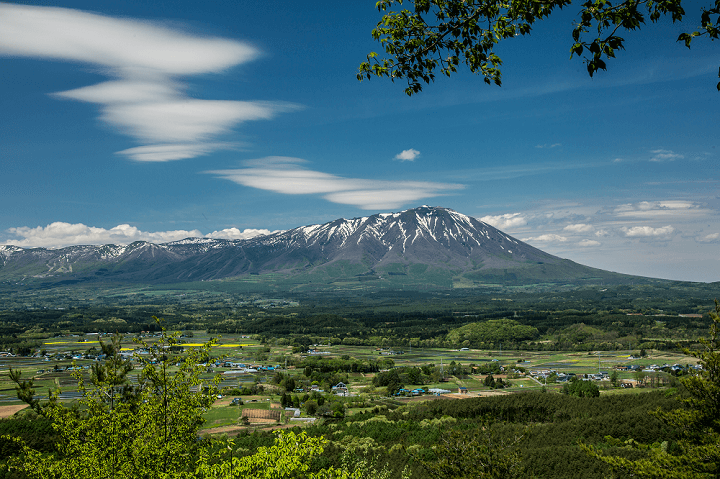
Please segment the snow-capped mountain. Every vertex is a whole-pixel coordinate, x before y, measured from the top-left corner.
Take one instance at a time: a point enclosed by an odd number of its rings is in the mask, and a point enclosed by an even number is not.
[[[487,224],[449,209],[424,206],[397,213],[384,213],[350,220],[340,219],[321,225],[305,226],[274,235],[255,238],[246,242],[247,246],[258,247],[264,251],[269,248],[279,261],[303,256],[312,264],[316,264],[339,260],[364,261],[373,267],[396,263],[444,264],[462,268],[471,267],[475,261],[503,264],[510,258],[520,261],[550,260],[554,257],[509,236]]]
[[[73,246],[55,250],[40,248],[25,249],[14,246],[0,246],[0,279],[52,282],[61,281],[115,281],[149,283],[168,283],[233,278],[274,273],[301,281],[311,275],[317,280],[331,282],[344,278],[352,280],[411,280],[416,283],[436,282],[439,272],[444,284],[454,277],[470,283],[506,282],[519,283],[597,278],[600,273],[610,274],[555,257],[516,239],[479,220],[446,208],[424,206],[396,213],[384,213],[353,219],[338,219],[325,224],[305,226],[274,234],[243,240],[220,240],[205,238],[192,238],[161,244],[138,242],[127,245]]]

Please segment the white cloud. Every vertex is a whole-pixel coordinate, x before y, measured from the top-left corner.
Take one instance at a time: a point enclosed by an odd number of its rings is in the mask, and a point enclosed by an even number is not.
[[[555,234],[542,234],[542,235],[535,237],[522,238],[522,241],[527,242],[567,242],[567,237]]]
[[[613,213],[619,217],[638,217],[645,218],[668,217],[674,217],[678,216],[685,217],[689,215],[704,215],[711,212],[705,208],[701,208],[699,204],[691,201],[681,200],[666,200],[664,201],[655,201],[651,202],[645,201],[637,203],[620,205],[614,209]]]
[[[381,182],[381,186],[385,185],[387,189],[362,189],[343,191],[328,194],[323,197],[327,200],[335,203],[351,205],[366,210],[373,210],[394,209],[409,203],[413,203],[425,198],[442,195],[442,184],[438,184],[415,182],[396,182],[393,186],[392,182]],[[359,183],[358,187],[363,187]]]
[[[208,234],[204,237],[215,239],[226,239],[230,240],[249,239],[259,236],[282,232],[281,230],[272,231],[265,229],[246,229],[241,231],[237,228],[233,227],[217,231]]]
[[[217,135],[228,132],[232,126],[244,121],[271,119],[279,107],[257,102],[223,101],[184,99],[171,101],[146,103],[109,105],[105,107],[101,118],[108,123],[115,126],[120,130],[144,142],[176,143],[187,142],[200,143]]]
[[[711,243],[720,242],[720,233],[712,233],[699,238],[697,238],[697,241],[704,243]]]
[[[406,161],[414,161],[420,154],[420,152],[416,150],[411,148],[412,149],[404,150],[393,158],[397,159],[395,160]]]
[[[498,215],[494,216],[490,215],[480,218],[481,221],[501,230],[509,229],[515,227],[527,225],[527,220],[519,213],[507,213],[509,214]]]
[[[160,232],[144,232],[135,227],[125,224],[119,225],[109,229],[87,226],[81,223],[73,224],[62,222],[54,222],[44,227],[40,226],[34,228],[26,227],[8,228],[8,233],[19,238],[2,243],[24,247],[37,247],[56,248],[71,245],[96,244],[127,244],[137,241],[147,241],[158,243],[173,241],[189,237],[201,237],[202,233],[197,230],[180,230]]]
[[[548,149],[559,147],[563,145],[560,143],[555,143],[553,144],[540,144],[535,146],[535,148],[541,149],[550,148]]]
[[[563,228],[563,231],[576,232],[586,232],[591,231],[595,228],[591,225],[585,224],[579,223],[581,224],[574,224],[568,225]]]
[[[673,161],[677,159],[683,159],[685,155],[677,154],[670,150],[664,150],[661,149],[657,150],[650,151],[653,155],[649,161],[654,162],[664,162]]]
[[[184,93],[185,86],[174,78],[181,76],[219,72],[257,58],[261,52],[251,45],[233,40],[196,36],[151,22],[106,16],[69,9],[0,3],[0,15],[3,27],[0,31],[0,55],[41,58],[64,61],[76,61],[101,66],[103,73],[116,79],[111,81],[53,94],[59,98],[100,104],[101,119],[145,145],[118,152],[138,161],[166,161],[200,156],[214,150],[219,143],[210,140],[229,131],[240,122],[272,118],[276,113],[293,109],[294,105],[269,102],[252,102],[194,99]]]
[[[154,145],[136,147],[117,152],[136,161],[147,162],[161,162],[175,160],[192,158],[205,155],[217,150],[231,147],[233,146],[223,143],[175,143],[177,144]]]
[[[697,189],[689,185],[676,189],[680,195],[654,198],[647,201],[629,200],[618,202],[603,196],[578,199],[537,199],[525,209],[505,210],[515,212],[527,220],[527,224],[510,231],[516,237],[551,254],[589,266],[623,273],[668,279],[711,282],[716,281],[720,263],[716,248],[720,243],[720,230],[718,226],[718,198],[715,192],[717,188],[709,190],[703,185]],[[566,225],[591,224],[595,230],[579,233],[563,231]],[[653,229],[630,229],[637,226],[648,226]],[[636,236],[655,232],[659,236]],[[556,241],[565,236],[567,241]]]
[[[259,51],[250,45],[230,40],[192,36],[146,21],[116,18],[64,8],[41,7],[3,3],[0,7],[3,18],[3,28],[0,34],[0,52],[15,56],[41,57],[98,64],[111,68],[136,71],[143,70],[173,75],[184,75],[221,71],[236,64],[254,59],[259,55]]]
[[[623,226],[621,229],[627,237],[665,237],[671,235],[676,229],[670,225],[668,225],[663,227],[655,228],[648,226],[637,226],[629,228]]]
[[[154,232],[141,231],[136,227],[125,224],[119,225],[109,229],[88,226],[81,223],[73,224],[62,222],[55,222],[43,227],[21,227],[11,228],[6,231],[17,238],[5,241],[0,244],[27,247],[59,248],[71,245],[101,245],[106,244],[125,245],[137,241],[145,241],[155,243],[166,243],[192,237],[205,237],[215,239],[249,239],[257,236],[270,234],[278,232],[265,229],[246,229],[242,231],[236,228],[229,228],[203,235],[199,230],[178,230]]]
[[[178,92],[181,88],[180,84],[169,81],[162,83],[155,81],[141,81],[126,80],[122,81],[110,81],[53,94],[55,98],[69,99],[91,103],[126,104],[135,104],[143,102],[153,102],[178,98]]]
[[[268,157],[245,162],[246,168],[208,172],[242,185],[284,194],[321,194],[326,200],[337,203],[350,205],[369,210],[395,208],[421,199],[443,195],[452,190],[463,189],[464,185],[430,182],[373,180],[354,178],[346,178],[304,168],[305,160],[285,157]]]

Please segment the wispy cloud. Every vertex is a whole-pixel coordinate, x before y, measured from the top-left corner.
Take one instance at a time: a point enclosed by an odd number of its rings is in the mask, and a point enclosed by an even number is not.
[[[720,180],[714,179],[696,179],[692,180],[672,179],[673,180],[661,181],[648,181],[643,184],[647,185],[651,185],[655,186],[662,185],[685,185],[689,184],[694,185],[712,185],[720,183]]]
[[[346,178],[305,168],[306,160],[284,157],[269,157],[245,162],[245,168],[226,170],[209,171],[209,173],[245,186],[286,194],[320,194],[324,199],[336,203],[352,205],[362,209],[371,210],[394,208],[422,199],[444,195],[451,191],[462,189],[464,185],[418,181],[395,181]]]
[[[576,233],[592,231],[595,228],[591,225],[581,223],[577,224],[574,224],[568,225],[563,228],[563,231],[574,232]]]
[[[672,152],[674,151],[658,149],[650,152],[653,154],[649,161],[654,162],[666,162],[673,161],[677,159],[683,159],[684,155],[679,154]]]
[[[522,241],[527,242],[566,242],[568,238],[557,234],[544,234],[534,237],[523,238]]]
[[[236,228],[229,228],[203,235],[199,230],[177,230],[154,232],[146,232],[128,224],[122,224],[109,229],[89,226],[81,223],[74,224],[62,222],[55,222],[46,226],[30,227],[17,227],[8,229],[7,233],[15,238],[4,241],[0,244],[24,247],[34,247],[57,248],[72,245],[99,245],[106,244],[125,245],[137,241],[146,241],[156,243],[163,243],[180,240],[190,237],[204,237],[216,239],[247,239],[262,235],[275,233],[266,229],[247,229],[243,231]]]
[[[675,230],[674,226],[669,225],[657,228],[646,226],[622,227],[621,230],[627,237],[667,237],[672,234]]]
[[[100,104],[101,119],[144,145],[118,152],[138,161],[166,161],[196,157],[217,149],[222,143],[213,140],[244,121],[269,119],[279,112],[297,108],[293,105],[274,102],[202,100],[189,97],[178,77],[209,73],[218,73],[240,64],[256,59],[261,53],[253,45],[233,40],[197,36],[146,21],[111,17],[69,9],[0,3],[0,11],[3,26],[0,30],[0,55],[82,62],[100,66],[103,72],[114,80],[72,90],[55,93],[54,97]]]
[[[550,149],[562,146],[562,144],[560,143],[554,143],[552,144],[539,144],[535,146],[535,148],[542,149]]]
[[[665,201],[646,201],[635,203],[624,204],[614,208],[613,212],[615,216],[623,218],[633,217],[636,218],[649,218],[668,217],[680,215],[687,217],[689,215],[705,215],[711,211],[701,207],[701,205],[693,201],[677,200],[667,200]]]
[[[697,238],[697,241],[703,243],[720,243],[720,233],[712,233]]]
[[[578,246],[585,247],[591,247],[600,246],[601,244],[599,241],[587,239],[585,239],[578,242]]]
[[[271,231],[267,229],[251,229],[239,230],[238,228],[232,227],[207,234],[205,237],[215,239],[224,239],[233,240],[250,239],[259,236],[267,235],[275,233],[282,232],[282,230]]]
[[[504,179],[510,179],[538,175],[558,171],[577,170],[581,169],[603,167],[607,165],[607,162],[594,162],[594,163],[578,161],[570,162],[551,162],[513,165],[505,164],[501,166],[495,166],[483,168],[473,168],[462,170],[455,170],[448,173],[455,177],[480,181],[492,181]]]
[[[410,148],[412,149],[404,150],[395,156],[394,159],[402,161],[413,161],[420,155],[420,151]]]
[[[236,144],[217,143],[183,143],[140,146],[117,152],[134,160],[144,162],[160,162],[192,158],[205,155],[218,150],[236,148]]]
[[[519,213],[507,213],[509,214],[498,215],[494,216],[490,215],[480,218],[480,220],[492,226],[501,230],[510,229],[514,227],[523,226],[527,224],[527,220]]]

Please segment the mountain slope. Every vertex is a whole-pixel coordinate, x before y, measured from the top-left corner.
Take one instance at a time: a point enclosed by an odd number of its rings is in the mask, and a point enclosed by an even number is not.
[[[314,281],[327,283],[377,281],[449,287],[454,285],[511,284],[594,282],[626,282],[636,278],[586,267],[551,255],[518,240],[476,219],[445,208],[425,206],[396,213],[385,213],[354,219],[338,219],[322,225],[312,225],[246,240],[216,240],[204,238],[191,238],[163,244],[137,242],[129,245],[75,246],[54,250],[42,248],[25,249],[13,246],[0,246],[0,280],[50,283],[107,281],[150,284],[218,280],[253,275],[278,277],[295,284]]]

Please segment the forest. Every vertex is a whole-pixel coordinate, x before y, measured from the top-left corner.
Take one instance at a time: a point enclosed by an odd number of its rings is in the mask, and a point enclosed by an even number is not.
[[[303,296],[273,298],[202,291],[86,291],[53,298],[31,290],[9,300],[0,314],[0,340],[5,357],[0,397],[5,405],[27,403],[26,409],[0,420],[0,477],[97,477],[98,468],[108,477],[477,477],[481,471],[487,477],[657,477],[653,464],[666,464],[679,477],[715,477],[720,461],[709,445],[716,444],[718,404],[712,398],[716,385],[718,308],[686,291],[649,291],[644,287],[477,296],[408,295],[346,298]],[[666,365],[649,373],[620,364],[638,364],[647,369],[653,361]],[[589,373],[611,367],[612,373],[596,381]],[[281,469],[264,458],[287,457]],[[542,384],[533,374],[550,369]],[[473,390],[463,398],[457,388]]]
[[[130,287],[34,289],[13,289],[13,294],[0,294],[0,349],[25,352],[38,347],[42,338],[58,334],[112,331],[131,333],[154,330],[157,326],[149,319],[154,315],[162,316],[170,328],[189,331],[202,329],[214,334],[251,334],[304,346],[321,341],[351,345],[427,347],[469,347],[495,349],[590,351],[594,350],[649,349],[677,350],[691,345],[709,326],[707,300],[720,296],[717,284],[678,283],[666,285],[586,287],[567,290],[471,293],[461,290],[450,293],[380,292],[370,295],[301,294],[280,298],[213,291]]]

